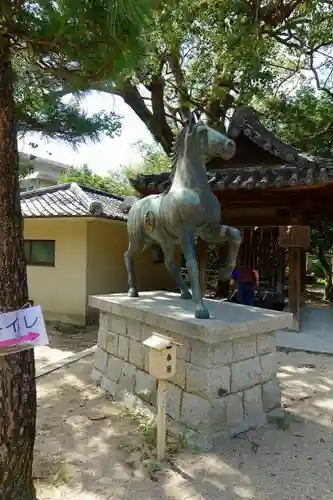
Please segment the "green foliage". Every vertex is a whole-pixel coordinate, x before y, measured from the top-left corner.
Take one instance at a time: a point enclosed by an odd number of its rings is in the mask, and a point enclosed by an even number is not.
[[[267,117],[266,122],[284,140],[291,145],[303,151],[316,156],[328,157],[332,157],[333,139],[333,99],[326,93],[322,91],[318,92],[312,87],[304,87],[293,94],[281,93],[276,97],[272,97],[262,101],[258,107]]]
[[[333,300],[333,288],[332,261],[331,254],[333,246],[333,222],[329,221],[321,220],[318,224],[311,227],[310,234],[310,240],[312,253],[316,256],[325,276],[325,293],[324,298],[328,300]]]
[[[86,164],[80,167],[71,167],[60,179],[60,183],[75,182],[84,185],[93,187],[114,194],[122,196],[137,194],[128,181],[129,178],[136,177],[138,173],[149,174],[163,172],[170,170],[170,160],[161,149],[158,145],[147,145],[140,141],[137,145],[141,154],[142,158],[138,165],[132,166],[123,166],[118,170],[109,171],[107,175],[102,176],[94,173]]]
[[[124,78],[118,80],[116,93],[120,94],[147,126],[158,143],[169,153],[174,132],[179,129],[180,121],[185,117],[190,107],[199,109],[206,117],[210,125],[223,130],[232,110],[239,103],[250,104],[263,107],[277,119],[283,115],[283,107],[287,107],[294,129],[299,119],[305,121],[300,128],[309,134],[317,125],[326,127],[325,118],[321,118],[321,106],[325,107],[325,99],[318,107],[315,102],[325,94],[326,100],[332,101],[333,91],[333,74],[331,70],[333,13],[328,0],[301,0],[294,2],[258,2],[254,0],[229,0],[223,1],[181,0],[177,2],[161,3],[154,13],[154,23],[146,33],[146,56],[140,60],[136,70],[121,74]],[[308,123],[311,113],[302,110],[308,98],[310,107],[317,106],[317,117]],[[312,143],[310,151],[327,151],[325,137],[318,149]],[[106,84],[104,90],[112,93],[116,91]],[[303,85],[305,89],[301,95],[295,94]],[[300,146],[306,145],[308,141],[300,141]],[[315,87],[317,92],[310,92]],[[294,108],[299,108],[297,114]]]
[[[140,174],[153,174],[166,172],[170,171],[171,166],[169,157],[165,154],[160,146],[154,143],[152,144],[146,144],[141,141],[137,143],[138,150],[142,157],[142,159],[137,165],[133,166],[124,166],[123,168],[127,178],[133,178]]]
[[[25,0],[18,2],[3,0],[0,6],[0,35],[6,33],[6,38],[0,38],[0,58],[6,50],[5,40],[9,40],[14,73],[14,84],[18,129],[21,134],[32,131],[40,132],[52,138],[68,141],[74,145],[87,139],[97,140],[103,132],[112,137],[119,132],[120,125],[119,117],[113,113],[100,113],[89,116],[81,110],[77,102],[61,99],[65,95],[74,91],[80,98],[80,92],[95,87],[107,80],[112,82],[124,71],[137,62],[143,50],[142,29],[149,24],[154,0],[85,0],[56,1],[46,0]]]
[[[120,172],[111,172],[106,176],[102,176],[94,173],[86,164],[80,167],[71,167],[60,179],[61,183],[73,182],[105,191],[109,193],[124,196],[129,194],[133,194],[133,191],[124,175]]]

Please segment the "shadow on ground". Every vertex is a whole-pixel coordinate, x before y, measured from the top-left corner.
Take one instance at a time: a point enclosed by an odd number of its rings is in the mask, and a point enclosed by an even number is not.
[[[52,322],[47,322],[46,326],[49,339],[50,342],[48,346],[42,346],[35,349],[35,354],[37,371],[46,366],[60,361],[74,354],[82,351],[93,346],[97,343],[98,328],[96,326],[85,326],[69,325]]]
[[[333,462],[333,358],[299,353],[279,353],[280,377],[285,404],[289,417],[283,424],[275,422],[264,428],[246,433],[224,445],[218,452],[202,454],[184,451],[176,456],[158,472],[158,464],[147,441],[149,428],[138,430],[138,423],[130,418],[124,418],[121,407],[105,396],[101,390],[88,382],[92,365],[92,356],[39,379],[38,384],[38,428],[34,470],[39,500],[53,500],[64,497],[68,500],[133,500],[173,499],[178,500],[221,499],[226,500],[259,499],[283,500],[287,498],[329,500],[333,486],[332,468]]]

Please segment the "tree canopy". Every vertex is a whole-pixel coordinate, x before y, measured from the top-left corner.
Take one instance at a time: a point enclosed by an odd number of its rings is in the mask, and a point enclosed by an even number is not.
[[[89,186],[114,194],[122,196],[137,194],[128,181],[129,178],[136,177],[139,173],[147,174],[165,172],[170,169],[170,161],[168,157],[158,145],[154,144],[147,144],[140,142],[137,145],[141,159],[136,165],[123,166],[116,170],[110,171],[104,175],[99,175],[95,173],[85,164],[80,167],[71,166],[67,171],[60,179],[60,183],[75,182],[84,185]]]
[[[155,4],[155,0],[138,0],[134,2],[121,0],[109,1],[74,0],[58,2],[25,0],[21,2],[13,2],[6,0],[0,4],[0,31],[9,41],[12,54],[12,65],[14,73],[15,113],[19,133],[39,132],[49,137],[68,141],[74,145],[85,139],[97,140],[102,132],[113,137],[120,129],[120,117],[113,113],[95,113],[90,116],[80,108],[80,90],[97,86],[103,81],[114,79],[137,60],[142,52],[142,29],[149,24],[150,11]],[[67,93],[75,91],[75,99],[62,99]],[[64,83],[70,79],[70,87]]]

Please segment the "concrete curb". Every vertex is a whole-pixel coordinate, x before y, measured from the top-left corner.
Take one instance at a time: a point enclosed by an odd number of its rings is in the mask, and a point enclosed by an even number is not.
[[[36,369],[36,374],[35,379],[39,378],[50,373],[82,359],[89,356],[95,352],[97,345],[91,347],[79,352],[69,356],[63,359],[58,362],[48,364],[40,369]]]
[[[311,350],[303,348],[292,347],[286,346],[277,346],[277,351],[282,352],[288,353],[291,352],[301,352],[309,354],[318,355],[329,356],[333,356],[333,352],[329,351],[321,350]]]

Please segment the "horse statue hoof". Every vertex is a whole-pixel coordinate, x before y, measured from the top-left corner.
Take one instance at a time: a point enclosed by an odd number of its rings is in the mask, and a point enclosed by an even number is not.
[[[128,294],[128,296],[133,298],[138,297],[139,297],[139,296],[138,292],[134,289],[129,289]]]
[[[192,297],[191,293],[187,290],[188,291],[181,291],[180,296],[180,298],[185,300],[192,299]]]
[[[198,319],[209,319],[209,316],[210,318],[209,312],[206,308],[202,307],[198,307],[195,312],[195,317]]]

